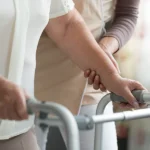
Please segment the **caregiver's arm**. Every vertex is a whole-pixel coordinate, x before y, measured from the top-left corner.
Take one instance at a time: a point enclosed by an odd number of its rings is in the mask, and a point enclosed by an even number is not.
[[[100,76],[103,84],[108,90],[113,92],[124,97],[125,99],[129,101],[129,103],[135,107],[139,107],[135,99],[131,93],[131,90],[138,89],[144,89],[141,84],[137,83],[137,82],[121,78],[116,69],[111,61],[105,53],[99,46],[86,26],[83,20],[80,15],[79,15],[75,9],[71,10],[68,14],[58,18],[50,20],[46,28],[46,31],[49,37],[53,39],[64,52],[68,54],[71,59],[83,70],[85,70],[89,68],[96,71]]]
[[[112,54],[116,52],[123,46],[126,44],[126,43],[131,37],[134,31],[137,21],[139,10],[139,6],[140,0],[118,0],[117,2],[115,11],[115,15],[112,26],[108,29],[107,29],[106,33],[100,41],[99,43],[102,49],[112,58],[112,62],[116,63],[115,62],[115,61],[111,55]]]
[[[139,6],[140,0],[118,0],[116,5],[115,14],[115,15],[112,26],[108,29],[107,30],[106,34],[104,36],[105,41],[103,42],[107,48],[107,46],[109,47],[113,46],[114,48],[115,49],[111,50],[112,53],[117,52],[115,51],[119,49],[124,45],[125,45],[128,40],[129,40],[133,33],[136,25],[139,11]],[[118,42],[118,46],[116,42],[116,40]],[[106,40],[105,38],[106,36]],[[114,42],[111,42],[112,41]]]
[[[118,0],[116,6],[115,12],[115,16],[113,20],[113,22],[109,29],[107,29],[105,34],[99,42],[100,47],[102,48],[112,61],[114,65],[117,69],[118,67],[118,66],[115,60],[112,55],[112,54],[116,52],[124,45],[125,45],[128,40],[129,40],[133,33],[137,22],[139,7],[140,0]],[[100,82],[100,76],[98,81],[97,77],[96,79],[96,74],[94,71],[89,70],[85,71],[85,77],[89,78],[88,79],[89,84],[93,84],[93,86],[95,89],[99,89],[99,86],[102,91],[106,90],[105,89],[102,85],[103,84],[99,84]]]

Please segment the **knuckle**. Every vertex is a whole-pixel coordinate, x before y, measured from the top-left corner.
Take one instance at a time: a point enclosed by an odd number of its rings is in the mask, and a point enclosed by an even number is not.
[[[141,83],[139,81],[135,81],[136,84],[140,86],[141,86]]]
[[[122,95],[122,96],[126,95],[128,90],[128,86],[123,86],[119,89],[121,90],[116,91],[116,94],[120,96]]]
[[[15,87],[13,88],[15,92],[19,92],[20,90],[20,88],[16,85],[17,86],[13,86]]]
[[[130,80],[130,84],[133,85],[139,85],[140,83],[138,81]]]

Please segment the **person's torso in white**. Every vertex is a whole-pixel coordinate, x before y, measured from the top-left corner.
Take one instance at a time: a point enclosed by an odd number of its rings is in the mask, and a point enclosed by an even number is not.
[[[21,0],[19,3],[26,2],[28,1],[29,19],[26,36],[26,39],[24,47],[25,47],[25,52],[24,65],[21,83],[21,87],[25,89],[30,96],[34,96],[34,76],[36,61],[35,57],[37,45],[41,34],[43,30],[48,22],[50,13],[50,10],[51,0]],[[1,54],[0,61],[0,75],[5,77],[7,78],[8,77],[10,57],[12,48],[14,31],[16,15],[16,10],[15,1],[19,1],[17,0],[6,0],[1,2],[0,9],[0,21],[1,19],[0,28],[0,50]],[[12,137],[16,136],[27,131],[33,126],[34,122],[34,116],[31,116],[27,121],[23,121],[19,122],[13,121],[1,120],[0,125],[0,140],[8,139]],[[20,31],[20,37],[17,37],[19,42],[22,35],[21,34],[22,32]],[[60,0],[57,0],[55,6],[56,8],[58,3],[59,5]],[[66,13],[64,12],[62,11],[62,13]],[[60,15],[59,13],[58,16]]]

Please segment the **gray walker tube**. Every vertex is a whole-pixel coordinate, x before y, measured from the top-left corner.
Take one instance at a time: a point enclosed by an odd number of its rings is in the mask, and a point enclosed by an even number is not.
[[[35,113],[39,111],[48,113],[51,112],[58,116],[61,123],[57,122],[59,121],[54,122],[55,124],[54,125],[56,126],[62,123],[63,123],[64,126],[66,130],[67,138],[67,148],[70,150],[80,150],[79,135],[79,131],[77,125],[77,124],[74,117],[68,109],[61,105],[51,102],[47,104],[43,104],[38,102],[36,102],[32,100],[28,100],[27,103],[28,112],[31,114],[31,113]],[[47,123],[42,119],[41,118],[41,122],[46,123],[44,124],[50,125],[49,122]],[[49,118],[44,118],[48,120],[45,120],[48,121],[53,122],[53,121],[54,120],[49,120],[47,119]]]
[[[109,94],[108,94],[102,98],[98,105],[96,113],[97,116],[103,114],[105,109],[105,108],[110,101],[117,102],[122,102],[126,103],[126,99],[125,101],[123,98],[112,93],[111,93]],[[102,138],[103,124],[101,123],[95,125],[95,131],[94,146],[94,150],[102,150],[102,140],[103,140]],[[149,93],[145,91],[136,90],[138,91],[133,91],[132,93],[139,103],[148,103],[146,104],[150,103],[150,93]],[[140,115],[140,111],[137,111],[137,115],[141,116]],[[127,120],[130,118],[125,118],[123,119]],[[149,111],[148,115],[150,113],[150,109]],[[118,118],[119,120],[119,116],[118,114]],[[134,120],[134,115],[133,118]],[[123,113],[122,114],[123,116]]]
[[[59,117],[48,117],[48,116],[42,119],[38,117],[35,119],[37,120],[36,124],[43,124],[47,126],[64,126],[66,130],[67,136],[67,146],[68,150],[80,150],[79,131],[80,130],[89,130],[94,128],[95,125],[95,143],[94,150],[102,150],[102,131],[103,125],[101,125],[105,122],[108,122],[124,120],[130,120],[144,118],[150,117],[150,108],[143,109],[139,110],[122,112],[113,114],[103,114],[106,106],[110,101],[117,102],[126,102],[123,98],[112,93],[110,93],[103,97],[98,105],[97,109],[97,113],[96,115],[91,117],[85,116],[76,116],[74,117],[68,109],[61,105],[52,102],[43,104],[44,103],[37,102],[32,100],[28,100],[27,103],[28,112],[31,114],[31,112],[34,113],[39,112],[52,113],[58,116]],[[150,93],[149,93],[145,91],[134,91],[133,94],[140,104],[141,103],[145,103],[149,104],[150,102]]]

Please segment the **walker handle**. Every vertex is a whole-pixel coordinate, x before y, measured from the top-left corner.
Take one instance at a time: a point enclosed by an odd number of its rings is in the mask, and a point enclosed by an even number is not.
[[[133,91],[132,92],[133,96],[137,99],[138,103],[142,103],[141,104],[143,103],[150,104],[150,92],[142,90],[135,90]],[[121,102],[128,103],[124,98],[113,93],[112,94],[111,92],[110,97],[113,102]]]

